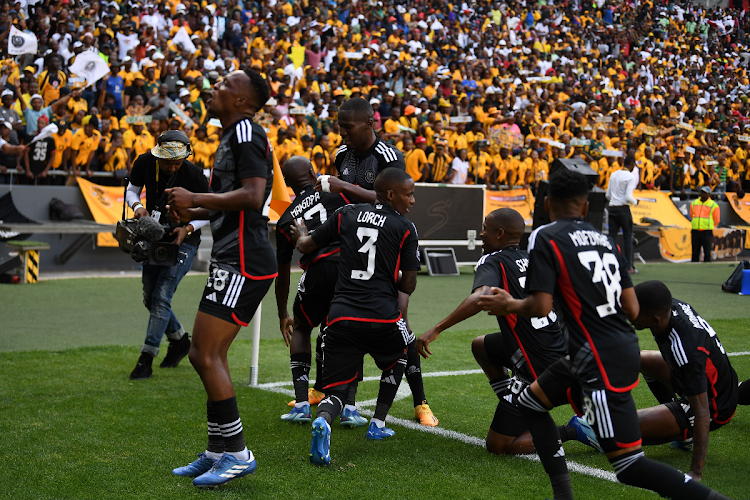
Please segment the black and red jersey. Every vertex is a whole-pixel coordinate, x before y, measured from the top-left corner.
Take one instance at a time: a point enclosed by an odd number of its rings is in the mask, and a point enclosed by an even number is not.
[[[390,323],[398,321],[401,316],[398,306],[398,288],[399,270],[410,271],[420,269],[418,238],[415,226],[407,219],[387,205],[377,203],[350,205],[342,208],[311,235],[317,246],[324,247],[336,241],[340,241],[341,251],[335,296],[331,304],[328,320],[329,325],[341,320]]]
[[[583,365],[588,359],[593,358],[606,388],[615,392],[626,392],[637,386],[640,361],[638,338],[621,307],[621,291],[633,286],[620,252],[613,240],[599,232],[591,224],[575,218],[565,218],[540,227],[533,232],[529,239],[530,260],[526,283],[526,292],[531,293],[540,291],[552,294],[556,311],[560,317],[563,333],[568,341],[568,353],[574,365]]]
[[[269,240],[267,227],[273,181],[273,154],[263,128],[255,123],[249,118],[244,118],[225,128],[216,153],[210,183],[211,191],[215,193],[226,193],[241,188],[241,179],[261,177],[266,179],[263,204],[260,209],[249,209],[241,211],[209,211],[213,239],[212,260],[221,266],[228,267],[250,279],[270,279],[277,275],[276,261],[273,248]]]
[[[665,332],[651,331],[661,353],[672,373],[671,379],[676,393],[682,396],[694,396],[707,392],[712,421],[723,425],[731,419],[736,409],[738,396],[738,378],[715,331],[690,305],[677,299],[672,299],[671,319]]]
[[[496,317],[501,330],[506,351],[514,364],[513,371],[529,381],[534,381],[551,364],[567,354],[565,342],[557,322],[557,314],[553,311],[547,317],[537,318],[527,318],[513,314]],[[527,252],[514,246],[481,257],[476,266],[472,290],[485,286],[502,288],[509,292],[514,298],[521,299],[528,295],[525,291],[526,273],[529,261]]]
[[[310,233],[312,233],[326,221],[333,216],[336,210],[349,203],[347,199],[343,193],[335,194],[315,191],[313,184],[307,186],[297,195],[292,203],[281,216],[276,226],[277,258],[279,266],[291,262],[295,245],[291,238],[291,227],[296,219],[303,219]],[[299,263],[301,268],[306,269],[310,264],[327,257],[337,256],[340,250],[340,244],[336,241],[310,254],[303,255]]]
[[[378,173],[389,166],[405,170],[405,161],[400,151],[380,139],[376,139],[372,146],[362,155],[357,155],[354,150],[342,144],[335,152],[335,164],[339,179],[371,191],[374,190],[374,182]],[[356,203],[361,200],[351,200]]]

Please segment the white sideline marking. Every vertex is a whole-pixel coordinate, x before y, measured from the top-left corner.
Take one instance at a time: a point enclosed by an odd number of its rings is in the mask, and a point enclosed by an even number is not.
[[[460,441],[467,444],[486,448],[485,440],[455,431],[438,427],[428,427],[412,421],[390,416],[388,416],[388,422],[414,430],[432,434]],[[567,466],[570,471],[617,483],[615,473],[583,465],[573,461],[567,460]],[[279,393],[294,397],[294,391],[283,387],[293,385],[291,381],[260,384],[255,387],[271,392]],[[426,378],[435,377],[480,374],[484,372],[480,369],[467,370],[428,372],[421,375]],[[361,415],[372,417],[374,412],[363,407],[376,405],[376,399],[356,403]],[[411,394],[407,384],[402,383],[397,394],[397,400],[407,397]],[[539,462],[540,460],[537,454],[516,456],[524,459]],[[362,381],[380,381],[380,376],[375,377],[364,377]],[[311,385],[315,380],[310,380]]]
[[[743,351],[741,352],[737,352],[727,353],[727,356],[739,356],[750,355],[750,351]]]

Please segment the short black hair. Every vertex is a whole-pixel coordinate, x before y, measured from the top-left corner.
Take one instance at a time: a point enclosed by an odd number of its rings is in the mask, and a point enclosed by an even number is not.
[[[393,167],[388,167],[378,173],[374,183],[374,187],[376,192],[383,195],[389,190],[393,190],[396,186],[405,182],[412,178],[405,170]]]
[[[358,117],[360,117],[365,120],[374,117],[374,111],[368,100],[360,97],[355,97],[345,101],[340,108],[339,112],[350,111],[354,113]]]
[[[519,238],[523,236],[525,229],[525,222],[522,215],[513,208],[503,208],[497,209],[488,214],[487,218],[499,227],[505,230],[505,232],[515,237]]]
[[[270,97],[270,90],[265,78],[257,71],[250,69],[245,69],[244,72],[250,79],[250,86],[258,99],[259,108],[264,106]]]
[[[636,160],[634,155],[629,155],[625,158],[624,163],[625,166],[631,165],[634,165]]]
[[[652,280],[637,284],[634,288],[640,307],[640,314],[662,314],[670,310],[672,305],[672,297],[669,288],[663,282],[656,280]]]
[[[551,176],[548,189],[548,195],[551,200],[560,201],[564,201],[587,196],[589,189],[589,182],[583,174],[564,168],[560,168]]]

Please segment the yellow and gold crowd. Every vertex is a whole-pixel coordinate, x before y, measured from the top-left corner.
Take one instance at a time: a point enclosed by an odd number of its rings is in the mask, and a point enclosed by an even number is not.
[[[194,163],[210,170],[221,133],[221,123],[209,115],[206,104],[212,86],[230,71],[253,67],[267,78],[272,97],[255,119],[265,128],[279,163],[296,154],[309,157],[318,173],[334,174],[335,151],[341,143],[336,112],[346,99],[362,96],[373,105],[373,130],[403,152],[408,171],[416,181],[533,188],[548,177],[550,166],[557,159],[582,159],[599,174],[598,186],[606,188],[611,173],[622,167],[625,156],[635,155],[640,188],[685,192],[709,186],[715,191],[742,191],[750,188],[750,88],[746,32],[750,19],[734,0],[727,7],[710,9],[688,2],[495,1],[451,2],[440,0],[393,1],[281,0],[122,1],[38,0],[36,4],[1,0],[0,5],[0,46],[2,60],[0,138],[11,144],[28,144],[54,122],[54,153],[43,175],[7,175],[14,170],[29,171],[25,157],[0,153],[0,174],[4,182],[63,183],[66,177],[49,175],[53,170],[91,177],[99,183],[121,183],[136,157],[152,148],[161,131],[182,129],[191,139]],[[110,73],[92,83],[70,71],[71,66],[86,52],[96,53],[109,67]],[[20,32],[37,38],[36,52],[10,56],[9,49],[27,43]]]

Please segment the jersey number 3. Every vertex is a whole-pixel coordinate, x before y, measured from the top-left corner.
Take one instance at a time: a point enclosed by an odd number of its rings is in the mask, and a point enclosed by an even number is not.
[[[377,229],[365,227],[359,227],[356,232],[358,239],[364,244],[359,248],[358,252],[367,254],[367,270],[352,270],[351,275],[351,279],[362,280],[369,280],[373,275],[375,270],[376,244],[379,232],[379,230]]]
[[[578,255],[580,261],[588,270],[593,272],[592,277],[592,283],[602,283],[606,292],[607,303],[596,306],[597,313],[603,318],[617,312],[616,306],[620,304],[620,300],[622,291],[618,257],[611,253],[605,253],[601,256],[594,250],[580,252]]]

